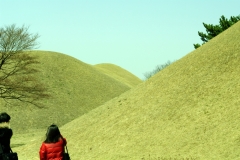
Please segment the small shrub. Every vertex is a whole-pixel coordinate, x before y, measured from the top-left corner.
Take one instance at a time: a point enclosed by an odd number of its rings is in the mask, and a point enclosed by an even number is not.
[[[148,72],[144,73],[145,78],[146,80],[153,76],[154,75],[168,66],[173,62],[167,61],[166,63],[161,65],[157,65],[156,67],[152,72]]]

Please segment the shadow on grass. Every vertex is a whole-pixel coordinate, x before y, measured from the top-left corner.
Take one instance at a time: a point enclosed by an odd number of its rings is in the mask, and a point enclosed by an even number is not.
[[[11,148],[17,147],[25,145],[24,143],[20,144],[11,144]]]

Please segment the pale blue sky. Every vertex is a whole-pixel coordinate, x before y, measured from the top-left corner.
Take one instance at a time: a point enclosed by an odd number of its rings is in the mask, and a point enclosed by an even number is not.
[[[154,70],[157,65],[165,64],[168,60],[172,61],[177,60],[194,50],[193,43],[202,43],[197,33],[199,31],[206,31],[201,22],[214,24],[218,24],[220,16],[223,15],[227,18],[239,15],[240,0],[0,0],[0,4],[1,8],[0,13],[1,27],[7,25],[15,24],[19,26],[25,25],[30,27],[30,33],[38,33],[41,37],[37,40],[40,44],[39,50],[55,51],[69,55],[89,64],[110,63],[117,65],[129,71],[140,78],[144,80],[144,73]]]

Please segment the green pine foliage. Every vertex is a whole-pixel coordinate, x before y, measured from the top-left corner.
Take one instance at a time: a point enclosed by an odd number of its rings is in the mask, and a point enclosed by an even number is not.
[[[198,30],[198,34],[203,42],[202,45],[209,41],[210,40],[214,37],[221,33],[222,32],[227,29],[240,20],[240,15],[235,17],[233,16],[229,17],[231,18],[229,19],[226,18],[222,15],[220,19],[219,20],[219,24],[217,25],[203,23],[203,24],[206,29],[206,32],[208,33],[199,32]],[[196,49],[201,46],[200,44],[193,44],[195,49]]]

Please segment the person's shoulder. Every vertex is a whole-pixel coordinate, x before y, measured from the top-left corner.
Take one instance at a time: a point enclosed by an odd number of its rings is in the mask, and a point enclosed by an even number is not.
[[[65,138],[61,136],[61,138],[60,142],[64,144],[65,146],[67,143],[67,142],[66,138]]]
[[[1,128],[0,127],[0,132],[3,132],[8,134],[12,134],[13,133],[11,128],[5,127]]]
[[[12,129],[10,128],[6,128],[6,130],[7,134],[12,135],[13,133]]]
[[[13,132],[11,128],[7,128],[8,132]]]
[[[64,140],[64,145],[68,144],[67,143],[67,141],[65,137],[64,139],[63,142]]]
[[[2,126],[4,127],[0,127],[0,130],[10,130],[12,129],[6,126]]]
[[[41,148],[42,147],[43,148],[47,148],[52,146],[53,144],[54,146],[54,143],[50,143],[42,142]]]
[[[62,141],[66,141],[66,138],[61,135],[60,134],[60,138]]]
[[[40,148],[40,150],[45,150],[46,146],[46,143],[44,142],[42,142],[42,144]]]

